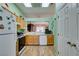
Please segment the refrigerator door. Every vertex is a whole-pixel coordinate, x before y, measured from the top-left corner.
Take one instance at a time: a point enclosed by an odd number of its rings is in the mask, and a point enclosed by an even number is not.
[[[5,35],[0,35],[0,56],[15,56],[16,54],[16,34],[9,34]]]
[[[3,19],[1,20],[0,21],[0,34],[11,33],[16,33],[16,16],[13,15],[8,11],[1,7],[0,6],[0,10],[2,10],[2,12],[0,12],[0,19]]]

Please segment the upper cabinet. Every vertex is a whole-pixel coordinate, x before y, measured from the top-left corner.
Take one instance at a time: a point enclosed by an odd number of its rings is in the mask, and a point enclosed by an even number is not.
[[[23,18],[24,17],[19,17],[22,16],[23,16],[23,15],[20,10],[16,7],[16,5],[12,3],[12,4],[7,3],[3,3],[1,4],[0,5],[2,6],[11,13],[15,15],[16,17],[17,29],[17,30],[21,29],[25,29],[26,24]]]
[[[25,29],[26,25],[25,21],[23,21],[25,20],[20,17],[17,17],[16,20],[17,24],[17,28],[18,30],[21,29]]]

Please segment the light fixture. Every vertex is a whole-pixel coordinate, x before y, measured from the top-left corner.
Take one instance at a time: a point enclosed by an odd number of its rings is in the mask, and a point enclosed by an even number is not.
[[[32,7],[31,3],[25,3],[23,4],[27,7]]]
[[[42,3],[42,7],[48,7],[49,5],[49,3]]]

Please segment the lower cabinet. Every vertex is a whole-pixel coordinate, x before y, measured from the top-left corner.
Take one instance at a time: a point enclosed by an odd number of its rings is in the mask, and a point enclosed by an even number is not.
[[[20,55],[19,54],[19,47],[18,43],[19,43],[17,39],[16,44],[16,56]]]
[[[33,43],[37,45],[39,45],[39,35],[35,36],[33,36],[34,40],[33,38]]]
[[[39,43],[39,36],[37,35],[26,35],[25,40],[25,45],[38,45]]]
[[[50,34],[51,35],[47,35],[47,45],[54,45],[54,35]]]
[[[26,35],[25,38],[25,45],[40,45],[39,39],[40,35]],[[45,36],[47,36],[47,44],[45,45],[54,45],[54,36],[51,34]],[[43,38],[42,40],[44,40]]]

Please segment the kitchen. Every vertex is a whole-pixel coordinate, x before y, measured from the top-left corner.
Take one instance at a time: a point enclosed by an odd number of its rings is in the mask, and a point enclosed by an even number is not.
[[[29,13],[26,18],[24,17],[18,9],[22,10],[20,9],[23,9],[20,7],[24,7],[22,8],[26,7],[21,3],[22,4],[18,3],[20,4],[15,4],[11,3],[13,4],[3,3],[5,4],[0,4],[0,35],[2,35],[6,36],[4,37],[1,36],[0,38],[2,37],[2,39],[7,38],[9,38],[9,39],[7,39],[7,42],[4,40],[2,40],[2,44],[0,41],[0,46],[2,46],[4,44],[4,45],[3,48],[0,48],[0,51],[2,51],[0,54],[1,55],[6,55],[4,56],[10,55],[15,56],[15,55],[19,56],[23,54],[24,50],[28,48],[25,47],[32,46],[48,46],[46,47],[50,46],[52,47],[54,46],[54,42],[55,36],[54,37],[55,33],[55,24],[56,20],[55,16],[51,16],[55,13],[49,10],[53,7],[55,8],[55,4],[52,4],[51,2],[50,7],[49,9],[44,12],[45,9],[40,7],[39,8],[37,7],[41,5],[42,4],[38,3],[34,5],[33,3],[34,8],[36,8],[36,9],[34,12],[33,10],[34,14],[36,10],[40,8],[40,9],[44,10],[42,12],[46,13],[47,11],[47,16],[45,13],[44,15],[40,14],[41,15],[37,14],[37,16]],[[7,36],[11,34],[12,34],[11,37]],[[29,9],[30,10],[28,7],[27,7],[25,8],[28,8],[27,13]],[[7,18],[8,21],[6,21],[6,16]],[[7,26],[9,26],[8,29],[7,31]],[[48,15],[48,11],[49,12],[50,11],[50,12]],[[8,47],[10,48],[6,48],[6,46]],[[12,37],[13,40],[11,40]],[[6,49],[8,51],[5,51]],[[30,14],[31,16],[28,15]],[[3,43],[7,43],[6,44],[5,44]],[[3,53],[4,50],[5,52]],[[37,4],[38,6],[36,6]],[[5,18],[4,16],[5,14]],[[11,43],[12,41],[12,45]],[[19,5],[21,6],[18,6]],[[4,22],[6,23],[3,23]],[[50,51],[50,48],[49,49]],[[9,51],[10,50],[12,51]]]
[[[31,5],[28,7],[27,8],[28,4],[28,3],[0,3],[0,56],[79,56],[79,22],[78,24],[79,20],[79,3],[51,3],[49,4],[47,3],[43,5],[43,3],[29,3]],[[48,7],[45,5],[48,4]]]

